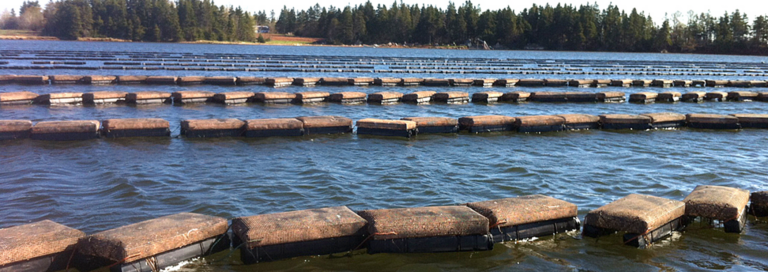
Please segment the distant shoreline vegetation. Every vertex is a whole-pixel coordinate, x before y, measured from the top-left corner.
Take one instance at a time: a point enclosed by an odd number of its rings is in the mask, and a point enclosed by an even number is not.
[[[725,54],[768,55],[768,20],[763,14],[752,19],[738,10],[718,17],[705,13],[699,14],[689,13],[684,21],[679,12],[657,24],[647,15],[634,9],[627,13],[613,4],[601,10],[597,5],[534,5],[521,11],[515,11],[508,8],[483,11],[469,0],[458,6],[451,2],[444,9],[430,5],[411,5],[395,2],[390,6],[367,3],[339,8],[316,5],[304,10],[283,8],[276,19],[274,11],[269,16],[263,11],[251,14],[238,7],[217,6],[210,0],[60,0],[47,3],[43,10],[36,1],[24,2],[17,17],[14,11],[0,15],[0,26],[5,29],[26,29],[62,39],[93,38],[113,38],[127,40],[172,42],[193,41],[264,42],[255,31],[256,25],[269,26],[272,32],[321,39],[318,43],[341,45],[378,44],[396,44],[423,47],[441,46],[504,49],[528,49],[582,51],[712,53]]]
[[[0,25],[4,29],[24,29],[36,31],[45,36],[53,36],[66,40],[75,40],[79,38],[111,38],[136,41],[173,42],[205,40],[220,41],[239,41],[256,42],[258,37],[254,30],[257,22],[266,20],[266,13],[252,15],[238,7],[217,6],[210,0],[180,0],[176,1],[162,0],[60,0],[48,2],[43,10],[37,1],[24,1],[17,18],[13,11],[0,17]],[[27,21],[34,21],[30,24],[21,24]]]

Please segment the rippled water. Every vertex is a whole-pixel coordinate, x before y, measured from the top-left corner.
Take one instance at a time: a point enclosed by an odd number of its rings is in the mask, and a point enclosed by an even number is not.
[[[225,106],[208,104],[187,106],[77,106],[69,107],[21,106],[0,108],[0,119],[29,119],[34,121],[150,117],[169,119],[174,137],[167,139],[106,139],[78,142],[0,141],[0,228],[47,219],[92,233],[173,213],[188,211],[231,218],[265,213],[331,206],[346,205],[355,210],[454,204],[531,194],[544,194],[578,204],[580,215],[631,193],[641,193],[681,200],[698,184],[733,186],[754,191],[767,189],[765,166],[768,162],[768,130],[719,131],[697,130],[631,131],[590,131],[535,134],[502,133],[443,135],[421,135],[411,140],[351,135],[287,138],[250,139],[240,138],[200,139],[178,138],[180,120],[197,118],[268,118],[313,115],[342,115],[356,120],[368,117],[392,119],[410,116],[525,115],[575,113],[641,113],[667,111],[682,113],[767,113],[768,103],[756,102],[645,104],[549,104],[537,103],[481,105],[394,105],[388,106],[323,104],[308,106]],[[394,270],[411,271],[524,269],[529,270],[768,270],[768,224],[752,219],[743,235],[724,234],[721,230],[692,230],[644,251],[621,245],[619,237],[581,239],[577,232],[512,244],[498,244],[493,251],[434,254],[362,254],[309,257],[246,266],[240,264],[238,252],[229,257],[227,251],[204,259],[212,264],[193,263],[189,268],[200,271],[305,270]],[[303,54],[388,54],[421,56],[469,54],[475,56],[516,55],[572,58],[663,59],[668,55],[650,54],[449,51],[437,50],[348,49],[316,47],[270,47],[153,44],[87,43],[94,50],[130,50],[229,52],[247,50]],[[34,86],[2,85],[0,91],[28,90],[38,92],[115,90],[132,91],[147,89],[170,91],[185,89],[266,91],[267,87],[165,86]],[[3,48],[69,49],[84,50],[79,43],[1,41]],[[312,90],[377,92],[387,89],[379,87],[317,87]],[[417,90],[463,90],[473,93],[487,88],[421,88]],[[716,56],[721,61],[746,61],[760,58]],[[42,71],[46,74],[81,73],[77,71]],[[396,87],[389,90],[408,92],[418,89]],[[35,71],[1,71],[5,73],[29,74]],[[297,92],[306,88],[290,87],[281,91]],[[707,60],[710,56],[692,55],[687,58]],[[600,90],[622,90],[628,93],[641,90],[609,88]]]

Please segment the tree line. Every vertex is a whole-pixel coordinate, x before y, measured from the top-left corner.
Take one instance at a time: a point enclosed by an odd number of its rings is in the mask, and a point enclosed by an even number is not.
[[[340,8],[315,5],[305,10],[282,8],[275,26],[278,32],[312,37],[325,38],[327,43],[342,44],[382,44],[391,42],[414,44],[455,44],[460,45],[482,41],[496,48],[598,51],[724,53],[732,54],[768,54],[768,23],[765,16],[758,16],[752,21],[738,10],[718,17],[706,13],[696,14],[689,12],[686,22],[682,22],[682,15],[678,12],[656,24],[650,16],[636,10],[627,12],[614,5],[601,9],[595,4],[578,5],[560,4],[556,6],[535,4],[517,13],[509,7],[497,10],[482,10],[469,0],[458,6],[451,2],[444,9],[430,5],[411,5],[395,2],[391,6],[381,5],[374,6],[369,2],[359,5]]]
[[[560,4],[555,6],[535,4],[519,12],[508,8],[494,10],[483,10],[469,0],[458,6],[451,1],[445,9],[431,5],[411,5],[396,2],[391,5],[373,5],[370,1],[356,6],[336,7],[322,7],[318,4],[303,10],[283,8],[276,21],[274,10],[269,16],[263,11],[252,13],[230,6],[218,6],[211,0],[50,0],[43,9],[37,1],[25,1],[16,16],[15,9],[0,15],[0,27],[7,29],[28,29],[64,39],[76,39],[80,37],[102,37],[141,41],[158,41],[169,42],[202,40],[225,41],[265,41],[255,36],[254,25],[274,26],[273,31],[300,36],[323,38],[327,44],[385,44],[390,42],[423,45],[459,45],[484,43],[498,49],[534,49],[590,51],[673,52],[741,54],[768,55],[768,22],[765,15],[758,16],[753,20],[739,10],[716,17],[708,13],[697,14],[690,12],[685,16],[678,12],[657,23],[648,15],[635,9],[627,12],[612,4],[601,10],[597,4],[574,5]]]
[[[255,25],[266,23],[267,17],[265,13],[252,14],[237,7],[216,6],[212,0],[178,0],[174,2],[167,0],[58,0],[48,2],[43,10],[37,1],[25,1],[17,18],[14,11],[1,17],[2,27],[6,29],[25,29],[41,31],[43,35],[54,36],[64,39],[76,39],[82,37],[101,37],[140,41],[170,42],[203,40],[224,41],[256,41]],[[28,17],[35,18],[35,27],[27,27],[20,24]]]

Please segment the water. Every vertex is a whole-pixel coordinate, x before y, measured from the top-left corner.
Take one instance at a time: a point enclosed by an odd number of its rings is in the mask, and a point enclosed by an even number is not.
[[[412,140],[350,135],[256,139],[234,138],[206,139],[106,139],[78,142],[0,141],[0,228],[48,219],[91,233],[178,212],[195,212],[229,218],[282,211],[345,205],[355,210],[446,205],[531,194],[544,194],[577,204],[581,218],[589,211],[633,192],[681,200],[698,184],[732,186],[754,191],[767,190],[765,166],[768,161],[768,134],[765,130],[705,131],[684,129],[659,131],[590,131],[534,134],[500,133],[419,136]],[[724,234],[721,230],[691,230],[643,251],[622,245],[617,235],[594,240],[573,233],[513,244],[497,244],[493,251],[434,254],[363,254],[305,257],[247,266],[240,263],[238,254],[220,253],[185,266],[194,271],[314,270],[397,270],[401,271],[482,270],[768,270],[768,224],[751,219],[743,235]],[[151,117],[163,118],[171,122],[173,136],[178,135],[181,119],[212,118],[254,119],[316,115],[339,115],[357,120],[368,117],[394,119],[410,116],[524,115],[578,113],[641,113],[667,111],[682,113],[767,113],[768,103],[754,102],[643,104],[582,104],[408,105],[402,104],[389,106],[324,104],[309,106],[224,106],[211,104],[186,106],[82,106],[66,107],[25,106],[0,108],[0,119],[27,119],[35,121]],[[0,41],[1,49],[92,50],[121,50],[186,52],[215,52],[416,57],[430,56],[497,57],[513,55],[518,58],[628,60],[700,60],[730,62],[758,62],[763,58],[726,56],[552,52],[416,50],[357,48],[99,43]],[[124,91],[200,89],[218,92],[232,90],[271,91],[268,87],[162,86],[35,86],[2,85],[0,92],[27,90],[37,92],[120,90]],[[4,74],[117,74],[124,71],[92,71],[58,70],[28,71],[0,70]],[[312,90],[376,92],[388,89],[379,87],[317,87]],[[394,91],[408,92],[418,90],[464,90],[471,93],[488,89],[480,88],[414,88],[392,87]],[[170,74],[166,71],[141,71],[136,74]],[[661,89],[606,89],[598,90],[657,91]],[[226,72],[199,72],[204,75],[233,75]],[[298,92],[307,88],[289,87],[280,91]]]

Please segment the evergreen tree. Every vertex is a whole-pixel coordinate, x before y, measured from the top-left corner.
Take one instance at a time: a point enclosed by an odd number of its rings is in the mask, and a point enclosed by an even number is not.
[[[295,31],[294,27],[296,19],[289,9],[285,5],[281,11],[278,21],[275,24],[276,30],[281,33],[291,33]]]
[[[752,30],[753,28],[753,43],[763,46],[768,42],[768,21],[765,16],[758,16],[753,23]]]
[[[93,23],[92,27],[93,31],[92,36],[97,37],[101,37],[101,33],[106,33],[106,25],[105,20],[108,20],[109,16],[106,11],[106,8],[102,0],[91,0],[91,7],[93,18]]]
[[[199,39],[198,35],[197,24],[197,15],[194,10],[194,6],[193,1],[187,0],[178,0],[178,18],[182,33],[183,33],[183,39],[189,41],[194,41]]]
[[[585,34],[584,33],[585,31],[582,23],[581,22],[577,22],[576,30],[575,33],[574,37],[572,41],[572,48],[576,50],[583,50],[586,48],[588,41]]]
[[[467,0],[464,4],[460,9],[464,10],[463,16],[464,15],[465,28],[466,28],[465,32],[467,38],[472,39],[477,38],[479,34],[478,27],[479,15],[480,11],[479,8],[475,7],[470,0]]]
[[[672,44],[670,33],[671,28],[668,20],[665,20],[662,25],[662,27],[658,29],[653,42],[655,52],[656,51],[666,51]]]
[[[467,39],[468,39],[466,30],[467,28],[465,9],[459,9],[453,14],[451,23],[448,27],[448,32],[453,34],[452,37],[452,41],[458,44],[464,44]]]
[[[515,45],[519,38],[522,32],[518,24],[518,18],[508,6],[507,8],[500,10],[497,14],[497,21],[496,36],[497,42],[504,46],[512,48],[516,47]]]
[[[143,40],[146,34],[146,28],[144,27],[142,22],[138,15],[134,14],[130,16],[130,18],[129,25],[132,26],[131,29],[132,30],[130,34],[131,39],[135,41]]]
[[[49,0],[49,2],[47,3],[43,12],[43,15],[45,22],[42,32],[45,35],[54,36],[58,36],[59,30],[60,25],[58,21],[59,17],[57,16],[57,12],[62,2],[53,2],[53,0]]]
[[[496,29],[496,13],[487,10],[481,14],[478,19],[477,26],[479,33],[477,33],[478,37],[487,43],[491,45],[496,44],[497,40],[495,33]]]
[[[342,30],[338,32],[337,40],[345,44],[351,44],[355,42],[355,38],[353,26],[353,18],[349,5],[343,11],[340,16],[339,21]]]
[[[416,37],[415,41],[426,44],[432,44],[439,41],[438,36],[442,33],[438,32],[444,27],[442,23],[443,21],[440,15],[440,11],[435,8],[431,6],[425,8],[421,8],[424,10],[420,14],[420,18],[415,30],[416,31],[414,37]]]
[[[730,23],[730,17],[726,12],[723,16],[719,18],[716,28],[716,32],[715,41],[717,47],[719,51],[723,52],[728,50],[728,49],[733,47],[733,43],[734,39],[733,30]]]
[[[358,41],[362,41],[367,40],[367,32],[365,15],[363,14],[362,10],[358,9],[354,14],[353,18],[353,22],[352,24],[355,42]]]
[[[61,19],[59,22],[60,23],[59,28],[60,33],[59,37],[63,39],[70,40],[76,40],[80,35],[82,31],[81,25],[80,23],[81,19],[79,10],[74,4],[65,4],[61,8],[61,9],[58,13]]]
[[[254,22],[249,13],[243,12],[237,17],[239,18],[237,26],[237,33],[236,40],[241,41],[245,41],[252,42],[256,40],[254,31],[255,30],[255,26]]]
[[[734,41],[740,43],[744,43],[748,39],[749,31],[748,19],[746,14],[742,14],[738,9],[731,14],[730,22],[733,35]]]
[[[178,41],[182,39],[182,33],[178,18],[178,14],[167,0],[155,0],[155,4],[153,12],[155,24],[155,28],[159,28],[160,34],[156,39],[156,41]]]
[[[2,15],[3,28],[42,29],[42,34],[71,39],[82,37],[109,37],[139,41],[157,41],[166,42],[203,39],[225,41],[262,41],[254,31],[256,25],[266,25],[279,33],[293,33],[297,35],[324,38],[330,43],[385,43],[462,44],[469,40],[480,39],[502,48],[523,49],[537,46],[558,50],[588,50],[652,52],[656,51],[746,54],[768,54],[768,21],[765,16],[757,16],[751,22],[747,15],[738,10],[718,16],[689,13],[687,22],[681,22],[682,15],[677,13],[657,26],[650,16],[634,9],[627,12],[612,4],[602,10],[595,3],[576,7],[569,4],[541,5],[534,4],[518,13],[508,8],[483,11],[469,0],[462,3],[459,7],[450,1],[445,9],[429,5],[409,5],[402,2],[374,6],[369,0],[359,5],[340,8],[316,4],[305,10],[283,8],[276,19],[274,11],[249,13],[238,7],[217,6],[212,0],[50,0],[42,10],[38,1],[25,0],[20,9],[22,15],[16,16],[15,9]]]
[[[100,36],[109,37],[113,37],[123,39],[131,39],[130,29],[128,21],[129,19],[125,0],[105,0],[105,14],[101,14],[102,18],[106,17],[107,19],[105,24],[104,31],[100,33]]]
[[[237,22],[235,20],[233,16],[226,16],[225,19],[227,23],[226,24],[226,36],[225,40],[228,41],[234,41],[236,36],[236,26]]]
[[[621,15],[618,7],[613,5],[609,5],[607,9],[603,11],[602,26],[602,36],[601,40],[603,44],[603,49],[611,51],[621,51],[621,32],[620,28],[621,22]]]
[[[38,1],[24,1],[21,6],[19,12],[19,16],[21,16],[25,14],[29,8],[35,8],[40,9],[41,7]]]

